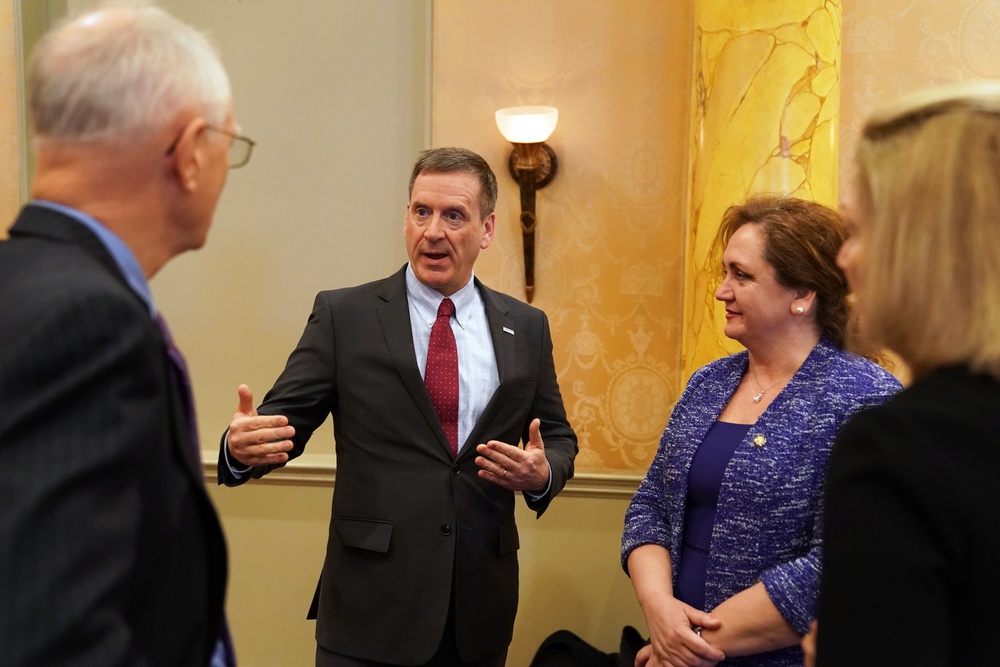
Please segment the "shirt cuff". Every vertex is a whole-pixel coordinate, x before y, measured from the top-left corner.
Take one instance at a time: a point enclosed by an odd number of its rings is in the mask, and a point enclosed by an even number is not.
[[[241,478],[253,468],[250,467],[238,468],[234,466],[228,454],[229,449],[228,442],[228,428],[226,434],[224,435],[223,448],[224,459],[229,472],[237,479],[243,479]]]
[[[536,501],[544,498],[548,495],[551,488],[552,480],[552,471],[550,466],[548,477],[548,482],[545,488],[542,492],[538,493],[527,491],[523,492],[531,499]]]

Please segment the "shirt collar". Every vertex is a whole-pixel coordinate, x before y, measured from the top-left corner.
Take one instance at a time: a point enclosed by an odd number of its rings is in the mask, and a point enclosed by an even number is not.
[[[415,308],[420,320],[431,326],[436,319],[439,305],[444,297],[437,291],[420,282],[413,271],[412,266],[408,264],[406,271],[406,286],[408,298]],[[475,300],[476,294],[474,273],[467,284],[449,297],[455,305],[455,320],[463,329],[467,327],[470,309]]]
[[[33,199],[29,204],[51,209],[79,222],[85,226],[93,232],[112,257],[131,288],[143,301],[149,309],[151,315],[155,316],[156,312],[148,282],[135,255],[124,241],[114,233],[91,216],[79,210],[60,204],[45,200]]]

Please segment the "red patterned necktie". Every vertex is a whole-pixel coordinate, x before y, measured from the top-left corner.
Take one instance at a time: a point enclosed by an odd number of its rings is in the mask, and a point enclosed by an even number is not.
[[[451,299],[445,298],[440,304],[435,322],[431,330],[425,374],[425,384],[450,445],[453,456],[457,456],[458,442],[458,409],[459,401],[458,358],[456,342],[450,323],[450,318],[456,311]]]

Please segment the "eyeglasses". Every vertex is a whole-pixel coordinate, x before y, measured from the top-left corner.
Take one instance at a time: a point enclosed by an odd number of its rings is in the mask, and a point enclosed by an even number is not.
[[[257,145],[255,141],[247,137],[215,125],[206,124],[205,128],[226,135],[232,139],[228,151],[228,165],[231,170],[245,166],[250,160],[254,146]],[[166,151],[167,156],[173,154],[182,135],[179,134]]]
[[[245,166],[250,160],[254,146],[257,145],[255,141],[247,137],[220,127],[209,124],[206,128],[223,134],[229,137],[233,140],[230,145],[228,151],[228,164],[230,169],[235,169]]]

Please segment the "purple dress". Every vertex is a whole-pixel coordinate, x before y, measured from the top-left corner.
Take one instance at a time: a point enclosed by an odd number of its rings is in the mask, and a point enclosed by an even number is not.
[[[708,561],[719,493],[725,470],[739,444],[749,431],[751,425],[715,421],[693,457],[689,473],[683,537],[678,567],[678,574],[674,594],[676,598],[697,609],[705,610],[705,586]]]

